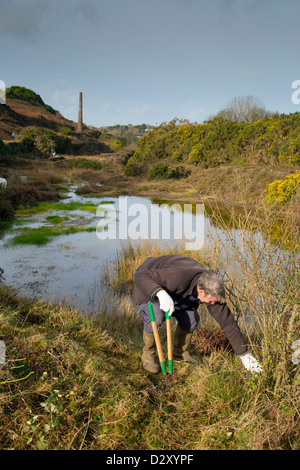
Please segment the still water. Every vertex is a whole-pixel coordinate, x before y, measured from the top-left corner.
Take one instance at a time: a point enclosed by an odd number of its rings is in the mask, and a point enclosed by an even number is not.
[[[208,231],[213,232],[222,237],[222,231],[211,225],[209,217],[204,216],[202,204],[193,211],[187,205],[185,213],[177,206],[172,211],[169,205],[155,204],[149,199],[140,197],[112,198],[85,198],[77,195],[75,186],[70,188],[67,199],[59,202],[88,202],[100,207],[97,211],[74,210],[66,214],[62,210],[36,214],[22,221],[22,228],[36,228],[50,224],[46,217],[50,215],[69,216],[70,220],[62,224],[83,225],[91,230],[65,235],[56,236],[43,245],[26,244],[12,245],[10,243],[20,226],[13,227],[3,235],[0,241],[0,266],[4,271],[4,283],[16,289],[20,296],[42,299],[56,303],[62,302],[86,312],[97,311],[105,289],[103,278],[105,266],[115,258],[123,243],[130,239],[133,244],[138,243],[143,239],[154,240],[171,245],[176,244],[181,238],[197,241],[195,248],[200,249]]]

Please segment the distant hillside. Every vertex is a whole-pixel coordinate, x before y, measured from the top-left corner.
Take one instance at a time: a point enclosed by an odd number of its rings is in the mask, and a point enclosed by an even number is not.
[[[16,142],[22,142],[23,139],[33,132],[40,135],[44,132],[49,136],[49,132],[56,137],[64,137],[65,141],[63,149],[64,153],[85,154],[93,154],[114,151],[101,139],[101,132],[90,128],[84,125],[82,134],[77,134],[77,123],[65,118],[57,111],[50,106],[44,103],[41,97],[31,90],[21,87],[15,86],[7,89],[6,101],[6,105],[0,105],[0,139],[9,142],[13,140],[12,134],[14,133]]]
[[[47,110],[47,108],[43,105],[24,101],[24,100],[12,98],[7,98],[6,105],[0,105],[0,138],[3,140],[12,140],[12,133],[16,133],[20,132],[22,128],[32,126],[44,127],[55,131],[59,131],[64,128],[68,128],[73,133],[77,127],[75,123],[66,119],[57,112],[54,114]]]
[[[50,106],[45,104],[41,97],[31,90],[24,87],[14,86],[7,89],[6,98],[6,105],[0,105],[0,138],[3,140],[12,140],[12,132],[16,134],[26,127],[32,126],[43,127],[58,132],[62,130],[72,132],[76,131],[76,123],[65,118],[57,111]]]
[[[102,133],[106,133],[110,134],[119,139],[124,139],[124,138],[128,141],[132,142],[136,142],[142,137],[154,129],[154,126],[147,124],[134,125],[130,124],[126,125],[120,125],[119,124],[112,126],[105,126],[98,128]]]

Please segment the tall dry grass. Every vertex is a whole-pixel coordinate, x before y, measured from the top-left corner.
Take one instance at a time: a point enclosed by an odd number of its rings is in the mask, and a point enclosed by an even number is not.
[[[300,419],[300,366],[292,361],[293,345],[294,341],[300,339],[300,293],[299,236],[298,213],[291,211],[279,212],[262,203],[256,208],[250,210],[246,204],[235,207],[229,205],[224,216],[224,203],[221,210],[214,206],[211,221],[207,228],[203,250],[187,252],[183,244],[174,248],[150,243],[142,243],[136,247],[129,243],[123,247],[112,268],[107,269],[106,280],[116,295],[124,295],[129,299],[132,288],[132,277],[135,270],[147,257],[173,253],[183,254],[195,258],[206,267],[222,275],[225,281],[228,303],[240,326],[251,352],[262,363],[263,373],[253,381],[251,378],[246,385],[253,389],[253,402],[242,404],[242,416],[244,432],[254,426],[256,430],[252,445],[257,448],[280,448],[288,446],[287,442],[293,442]],[[220,385],[208,371],[217,366],[219,370],[217,377],[225,376],[231,370],[233,382],[235,379],[234,358],[226,352],[222,335],[218,339],[220,348],[209,347],[209,343],[217,336],[207,335],[203,346],[203,331],[218,332],[218,325],[208,316],[205,306],[200,306],[201,322],[194,337],[194,351],[206,358],[200,375],[206,375],[206,385],[213,388],[213,394],[220,393]],[[241,392],[244,388],[245,383],[237,393],[243,403]],[[230,381],[227,376],[226,383],[229,388]],[[204,439],[198,447],[202,449]],[[237,411],[236,418],[241,419]],[[232,383],[233,390],[237,385]]]

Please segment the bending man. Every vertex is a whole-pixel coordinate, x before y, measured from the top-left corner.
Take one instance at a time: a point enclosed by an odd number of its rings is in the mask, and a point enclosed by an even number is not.
[[[226,303],[224,283],[221,278],[203,267],[200,263],[191,258],[179,255],[165,255],[157,257],[150,257],[134,272],[134,280],[133,299],[135,304],[139,306],[144,315],[144,328],[143,335],[144,345],[142,357],[142,363],[145,370],[157,374],[160,370],[159,364],[155,360],[155,342],[148,307],[148,301],[152,301],[156,322],[159,330],[165,319],[165,312],[169,312],[178,322],[174,336],[174,349],[173,354],[174,358],[181,359],[187,362],[198,363],[196,359],[189,354],[189,347],[193,334],[199,322],[198,308],[201,303],[206,304],[208,310],[211,315],[219,324],[237,355],[240,357],[245,367],[252,372],[261,372],[261,366],[249,352],[239,327]]]

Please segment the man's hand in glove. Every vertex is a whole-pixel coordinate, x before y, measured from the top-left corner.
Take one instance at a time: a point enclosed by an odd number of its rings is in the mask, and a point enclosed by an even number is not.
[[[169,312],[169,315],[173,315],[172,314],[175,310],[174,302],[173,300],[168,293],[164,290],[160,290],[156,295],[159,300],[160,308],[162,310],[165,312]]]
[[[243,364],[246,369],[253,373],[258,373],[262,372],[262,368],[258,361],[251,355],[252,354],[247,353],[242,356],[239,356]]]

